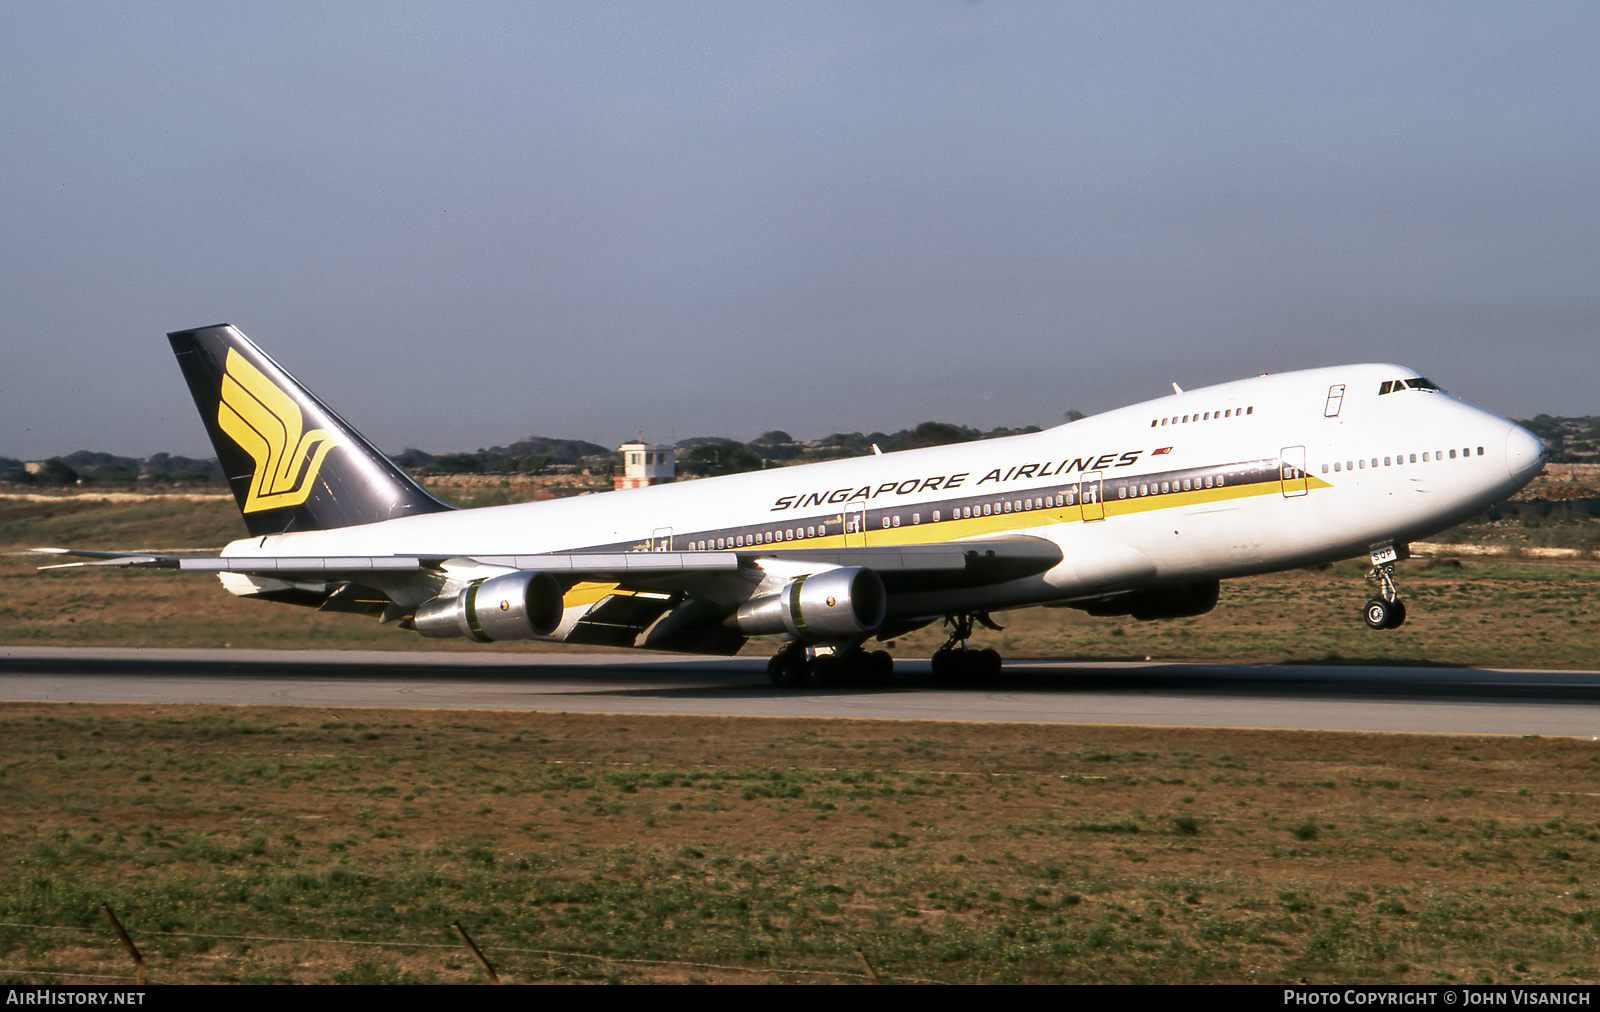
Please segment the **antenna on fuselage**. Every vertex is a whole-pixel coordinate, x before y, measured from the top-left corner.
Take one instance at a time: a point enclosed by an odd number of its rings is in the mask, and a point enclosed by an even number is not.
[[[1173,391],[1175,395],[1179,395],[1183,394],[1183,391],[1179,385],[1179,384],[1174,381],[1171,384]]]

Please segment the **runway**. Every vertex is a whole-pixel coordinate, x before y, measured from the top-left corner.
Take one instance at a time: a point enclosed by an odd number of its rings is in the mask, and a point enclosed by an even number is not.
[[[1536,671],[1360,665],[1257,665],[1010,661],[1000,679],[955,688],[934,682],[926,661],[902,660],[889,687],[778,691],[767,681],[762,660],[613,654],[508,654],[0,647],[0,701],[176,703],[423,708],[1150,725],[1597,737],[1600,733],[1600,671]]]

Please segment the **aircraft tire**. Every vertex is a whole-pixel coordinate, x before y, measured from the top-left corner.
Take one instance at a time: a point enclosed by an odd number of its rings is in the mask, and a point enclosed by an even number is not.
[[[1003,662],[1001,656],[997,651],[991,648],[987,648],[975,654],[974,661],[976,662],[974,666],[975,672],[987,677],[996,677],[1001,674]]]
[[[1391,624],[1394,614],[1394,606],[1380,598],[1373,598],[1366,603],[1364,611],[1364,619],[1369,628],[1376,630],[1381,630],[1392,628]]]
[[[794,687],[802,681],[804,676],[804,656],[789,650],[783,650],[769,659],[767,667],[769,678],[775,686],[782,688]]]
[[[820,656],[813,658],[806,663],[803,676],[805,685],[809,688],[823,688],[832,684],[837,680],[838,670],[838,662],[831,656]]]
[[[1397,599],[1396,601],[1392,602],[1390,608],[1391,614],[1386,629],[1397,629],[1406,622],[1407,612],[1406,607],[1403,601]]]
[[[892,676],[894,667],[894,658],[887,650],[876,650],[866,656],[866,670],[868,681],[874,684],[886,684]]]

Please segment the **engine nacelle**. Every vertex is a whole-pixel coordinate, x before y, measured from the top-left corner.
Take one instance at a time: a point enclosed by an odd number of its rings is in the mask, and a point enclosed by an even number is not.
[[[1221,582],[1215,580],[1153,588],[1125,596],[1086,602],[1078,606],[1092,616],[1112,616],[1127,615],[1141,621],[1199,616],[1212,610],[1218,602]]]
[[[846,638],[872,632],[882,625],[886,611],[887,596],[881,580],[873,571],[861,568],[840,568],[800,577],[785,585],[778,593],[750,600],[741,605],[735,615],[737,627],[747,635],[786,633],[798,640],[809,642]]]
[[[415,629],[424,636],[439,637],[465,636],[481,642],[514,639],[526,639],[551,635],[560,625],[564,608],[562,588],[551,575],[542,572],[520,571],[472,583],[456,595],[434,598],[418,608],[414,620]]]

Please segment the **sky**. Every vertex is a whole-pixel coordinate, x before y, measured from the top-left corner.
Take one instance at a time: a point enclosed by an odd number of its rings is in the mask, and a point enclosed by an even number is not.
[[[0,5],[0,455],[31,459],[84,449],[213,455],[163,334],[232,322],[382,448],[467,451],[536,434],[615,444],[643,430],[647,439],[897,429],[931,419],[981,427],[1057,424],[1068,409],[1091,413],[1241,376],[1357,361],[1407,364],[1465,399],[1510,416],[1600,413],[1600,5],[1589,3],[870,3],[17,3]]]

